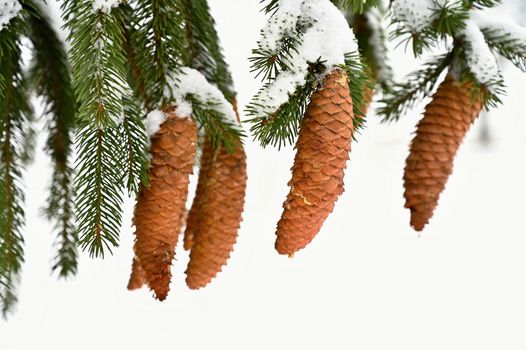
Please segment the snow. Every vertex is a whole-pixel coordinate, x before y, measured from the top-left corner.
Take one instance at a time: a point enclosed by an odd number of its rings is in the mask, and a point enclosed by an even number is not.
[[[319,60],[324,62],[328,73],[337,65],[344,64],[345,54],[356,52],[358,49],[354,35],[343,15],[329,0],[279,0],[279,7],[275,14],[271,17],[262,31],[262,38],[259,43],[260,48],[277,54],[279,50],[279,43],[286,37],[298,38],[300,42],[295,51],[291,51],[292,57],[285,58],[287,64],[290,69],[282,72],[272,81],[263,88],[256,99],[254,105],[259,105],[257,113],[261,115],[270,115],[289,99],[290,95],[300,86],[305,84],[308,73],[309,63],[313,63]],[[298,25],[307,27],[304,34],[300,37],[296,30]]]
[[[384,42],[387,32],[383,25],[384,24],[382,20],[383,16],[382,12],[378,8],[374,8],[364,13],[367,18],[367,21],[372,31],[369,40],[373,49],[373,53],[377,67],[376,73],[379,81],[384,82],[389,81],[392,77],[392,69],[386,60],[389,55],[386,51],[386,43]]]
[[[183,67],[179,73],[175,76],[170,78],[170,83],[171,91],[165,91],[165,95],[170,95],[175,99],[177,115],[181,117],[187,117],[191,116],[193,109],[192,103],[188,99],[190,96],[196,99],[209,109],[213,110],[225,116],[228,121],[237,123],[237,118],[233,108],[218,88],[207,81],[203,74],[196,70],[188,67]]]
[[[160,110],[153,110],[147,114],[145,122],[145,126],[147,134],[150,138],[158,132],[162,123],[164,122],[165,118],[166,118],[164,113]]]
[[[503,35],[509,34],[510,39],[518,41],[526,45],[526,28],[523,27],[515,23],[511,18],[505,19],[501,17],[497,20],[484,15],[482,11],[474,11],[471,16],[471,17],[479,27],[480,29],[484,30],[495,31]]]
[[[445,7],[452,8],[462,8],[462,0],[395,0],[392,4],[393,15],[398,20],[404,22],[407,27],[411,29],[412,32],[418,33],[430,26],[439,13],[438,10]]]
[[[18,0],[0,0],[0,31],[8,25],[10,21],[18,15],[22,8]]]
[[[460,36],[466,43],[466,55],[467,65],[477,81],[491,90],[495,85],[495,83],[502,80],[502,75],[498,66],[497,59],[487,44],[484,35],[474,20],[470,19],[466,21],[466,28],[461,32]]]
[[[96,11],[101,11],[105,13],[110,13],[112,9],[113,8],[118,6],[121,4],[121,0],[93,0],[93,10]]]

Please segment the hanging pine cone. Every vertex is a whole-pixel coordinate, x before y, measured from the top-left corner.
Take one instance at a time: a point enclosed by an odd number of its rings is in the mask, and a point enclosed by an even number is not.
[[[213,158],[207,174],[200,203],[196,208],[195,215],[198,219],[193,227],[193,240],[188,267],[186,271],[187,276],[186,282],[190,289],[197,289],[206,286],[216,274],[221,271],[223,265],[226,264],[237,238],[237,232],[240,226],[244,204],[244,200],[247,177],[246,168],[246,155],[240,143],[231,154],[223,147],[213,152]]]
[[[348,75],[342,70],[338,69],[326,76],[322,85],[313,95],[302,122],[300,131],[296,146],[297,151],[292,169],[292,178],[288,185],[292,188],[283,206],[284,211],[277,227],[277,238],[275,246],[278,253],[291,255],[306,246],[320,230],[323,223],[331,212],[338,197],[344,190],[343,185],[344,171],[350,152],[353,130],[353,106],[348,84]]]
[[[164,300],[168,294],[171,275],[171,265],[175,252],[175,248],[182,223],[183,213],[188,192],[189,176],[192,172],[197,141],[197,128],[192,118],[179,118],[172,110],[166,112],[167,116],[160,129],[153,137],[151,141],[151,150],[150,183],[148,187],[144,186],[140,189],[137,199],[134,216],[134,223],[136,228],[135,255],[144,272],[144,276],[149,286],[154,292],[157,299]],[[134,280],[137,274],[132,274],[131,287],[135,286]]]
[[[132,270],[131,274],[127,288],[129,290],[134,290],[142,288],[147,282],[145,274],[141,264],[137,258],[138,257],[134,257],[133,259],[132,266]]]
[[[471,84],[458,82],[449,75],[440,86],[430,102],[426,107],[423,119],[417,125],[416,135],[411,142],[410,152],[406,162],[404,177],[406,206],[411,212],[411,225],[416,231],[421,231],[432,216],[440,195],[444,189],[448,178],[452,171],[454,158],[460,145],[471,125],[481,112],[482,108],[481,99],[473,100]]]
[[[209,171],[212,167],[213,151],[212,145],[209,139],[205,138],[202,147],[202,154],[200,160],[200,168],[198,182],[194,199],[187,218],[186,227],[184,235],[184,250],[191,250],[194,234],[198,229],[202,219],[202,206],[205,200],[205,189]]]

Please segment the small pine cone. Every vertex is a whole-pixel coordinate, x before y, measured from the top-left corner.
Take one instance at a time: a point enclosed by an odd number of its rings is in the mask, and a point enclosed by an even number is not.
[[[129,291],[134,290],[142,288],[147,282],[145,274],[141,264],[138,259],[135,257],[133,258],[132,267],[132,271],[127,288]]]
[[[482,109],[481,99],[473,100],[471,84],[458,82],[449,75],[440,86],[425,110],[424,116],[417,126],[416,134],[411,143],[409,156],[406,161],[404,180],[405,191],[404,195],[406,200],[405,207],[411,209],[411,225],[416,231],[421,231],[432,216],[440,195],[444,189],[448,178],[452,171],[454,158],[459,147],[471,125],[479,115]]]
[[[240,143],[232,153],[228,153],[224,147],[214,152],[213,160],[208,173],[202,204],[200,208],[200,224],[194,234],[189,264],[186,272],[187,276],[186,282],[190,289],[196,289],[206,286],[226,264],[237,238],[237,234],[242,218],[247,177],[246,168],[246,155]]]
[[[202,148],[202,153],[200,161],[200,168],[198,182],[194,199],[186,221],[186,227],[184,235],[184,250],[190,250],[192,246],[193,237],[196,231],[197,232],[202,221],[202,212],[201,208],[205,199],[205,190],[209,172],[212,166],[212,161],[214,153],[211,142],[208,138],[205,138]]]
[[[151,141],[151,150],[150,183],[148,187],[144,186],[140,189],[137,199],[134,216],[134,222],[136,229],[135,254],[142,267],[149,286],[154,292],[157,299],[164,300],[168,294],[171,277],[171,264],[175,254],[175,249],[177,242],[188,192],[189,178],[193,167],[197,141],[197,128],[192,118],[180,118],[172,111],[168,111],[166,120]]]
[[[290,255],[306,246],[320,230],[323,223],[331,212],[338,197],[344,190],[343,185],[344,171],[350,152],[353,130],[353,106],[348,84],[348,76],[344,71],[338,69],[326,76],[323,84],[314,94],[303,118],[296,146],[297,151],[292,169],[292,178],[289,183],[291,189],[283,206],[284,211],[277,227],[277,238],[275,246],[278,253]]]

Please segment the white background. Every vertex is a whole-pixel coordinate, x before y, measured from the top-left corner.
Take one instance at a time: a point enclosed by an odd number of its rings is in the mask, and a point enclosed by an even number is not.
[[[27,195],[26,261],[19,293],[20,301],[17,311],[8,322],[0,321],[0,350],[67,349],[252,349],[402,349],[407,350],[526,349],[526,205],[526,116],[524,112],[526,78],[516,68],[505,66],[509,94],[501,107],[490,115],[492,142],[488,148],[479,143],[480,127],[474,126],[456,159],[455,169],[432,222],[420,236],[409,227],[409,212],[403,208],[402,172],[410,138],[422,106],[405,117],[399,124],[382,125],[371,115],[366,129],[354,144],[346,177],[346,190],[316,240],[292,259],[278,255],[273,249],[274,231],[288,187],[293,150],[261,149],[255,142],[247,141],[249,181],[245,214],[238,242],[227,267],[207,288],[190,292],[183,283],[188,254],[178,247],[171,294],[165,303],[154,301],[147,290],[129,293],[126,289],[132,255],[133,230],[131,226],[132,199],[126,201],[120,249],[103,261],[90,259],[82,253],[78,277],[66,283],[49,276],[52,243],[51,226],[37,214],[47,198],[46,188],[50,177],[49,160],[40,152],[26,175]],[[249,71],[248,58],[265,20],[257,0],[212,0],[211,4],[234,76],[242,107],[261,85]],[[392,57],[398,77],[417,66],[398,50]]]

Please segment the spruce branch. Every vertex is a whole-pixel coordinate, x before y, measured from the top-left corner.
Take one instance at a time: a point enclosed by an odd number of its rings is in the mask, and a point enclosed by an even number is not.
[[[132,36],[136,51],[136,65],[142,76],[145,87],[145,95],[151,99],[152,108],[161,109],[173,99],[170,83],[168,83],[169,75],[178,73],[187,53],[186,34],[183,25],[184,21],[182,0],[136,0],[131,2],[134,12],[132,27],[134,31]]]
[[[70,76],[70,70],[64,46],[53,29],[50,20],[38,6],[34,6],[36,13],[29,17],[30,28],[29,37],[33,44],[34,50],[32,77],[34,87],[37,94],[43,98],[45,108],[44,113],[47,118],[46,123],[49,135],[45,147],[46,151],[51,157],[53,165],[52,181],[49,187],[49,197],[47,206],[43,209],[44,215],[53,223],[57,237],[55,243],[56,253],[53,259],[52,271],[57,271],[60,277],[67,278],[75,274],[77,270],[77,232],[74,224],[73,209],[73,200],[74,192],[72,186],[73,169],[70,164],[72,141],[76,110],[76,104]]]
[[[378,114],[382,117],[383,122],[397,121],[408,110],[414,107],[415,104],[424,97],[429,95],[435,86],[439,77],[446,68],[451,64],[453,57],[452,52],[435,57],[424,64],[422,68],[412,73],[401,83],[394,84],[387,95],[380,101],[381,105],[378,110]]]
[[[11,21],[9,28],[0,31],[0,74],[3,78],[3,84],[0,90],[0,303],[0,308],[5,318],[16,302],[15,291],[24,258],[22,229],[25,223],[23,204],[24,198],[21,175],[26,156],[25,148],[27,139],[25,134],[32,119],[31,111],[29,107],[27,87],[21,65],[20,34],[28,30],[20,18],[16,18]]]
[[[122,215],[123,174],[125,170],[120,159],[121,151],[121,140],[117,128],[94,129],[89,126],[85,126],[78,131],[76,138],[77,152],[78,156],[76,165],[77,171],[75,182],[75,189],[77,193],[76,206],[76,215],[78,223],[79,245],[83,250],[87,250],[92,257],[104,256],[106,249],[111,253],[113,247],[117,247]]]
[[[124,9],[122,5],[106,10],[94,10],[91,1],[83,0],[69,3],[73,8],[67,24],[71,30],[69,38],[72,47],[71,54],[73,69],[74,86],[79,106],[76,124],[78,128],[76,137],[77,153],[76,168],[77,172],[74,184],[75,192],[77,193],[75,215],[77,219],[80,248],[87,249],[91,257],[103,257],[106,250],[111,251],[113,246],[117,246],[121,220],[122,194],[126,175],[131,189],[134,189],[138,172],[135,167],[128,172],[121,159],[127,144],[121,143],[123,136],[119,133],[120,125],[126,118],[124,114],[137,110],[132,99],[127,99],[131,92],[126,79],[126,53],[123,47],[124,41]],[[143,139],[133,140],[140,149],[144,144]],[[133,159],[138,168],[142,168],[141,161],[138,157]]]
[[[255,139],[257,139],[263,147],[271,145],[280,149],[284,146],[294,143],[295,139],[298,134],[300,125],[310,99],[310,97],[317,87],[319,82],[314,74],[309,74],[306,78],[306,84],[297,88],[293,94],[289,96],[289,100],[278,108],[272,115],[258,115],[260,108],[264,106],[255,99],[246,107],[247,114],[253,117],[246,122],[253,124],[250,130]],[[267,89],[271,82],[267,82],[260,90],[260,92]]]
[[[207,80],[217,86],[229,102],[233,102],[236,94],[233,87],[233,80],[221,49],[220,42],[215,26],[215,21],[211,15],[207,0],[183,1],[185,20],[185,26],[190,55],[188,59],[187,65],[201,72]]]
[[[360,14],[374,7],[377,7],[381,5],[381,0],[331,0],[334,4],[344,11],[349,11],[355,14]]]
[[[140,183],[148,184],[148,168],[147,145],[148,141],[144,124],[140,116],[140,111],[133,101],[128,98],[125,102],[125,112],[123,120],[119,128],[119,133],[122,140],[121,141],[123,156],[120,158],[126,160],[126,167],[123,180],[130,195],[138,192]]]
[[[501,55],[509,60],[518,68],[524,72],[526,72],[526,43],[519,38],[514,37],[512,34],[507,32],[505,28],[499,27],[492,28],[486,27],[481,28],[481,29],[489,46]]]

